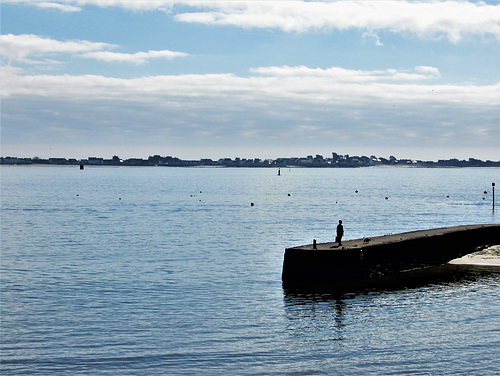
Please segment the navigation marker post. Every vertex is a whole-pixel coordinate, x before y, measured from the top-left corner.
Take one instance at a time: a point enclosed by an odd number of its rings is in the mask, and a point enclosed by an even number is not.
[[[492,209],[494,212],[495,208],[495,182],[492,182]]]

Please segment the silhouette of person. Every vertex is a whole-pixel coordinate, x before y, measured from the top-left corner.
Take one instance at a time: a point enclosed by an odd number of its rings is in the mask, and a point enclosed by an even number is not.
[[[342,220],[339,220],[339,224],[337,226],[337,231],[336,229],[337,236],[336,240],[337,240],[339,246],[343,245],[341,243],[342,236],[343,238],[344,231],[342,223]]]

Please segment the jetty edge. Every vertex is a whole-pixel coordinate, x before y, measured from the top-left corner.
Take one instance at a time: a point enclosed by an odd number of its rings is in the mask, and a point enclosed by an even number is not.
[[[299,246],[285,249],[282,273],[283,288],[300,288],[317,286],[339,288],[367,283],[388,278],[397,274],[443,264],[455,259],[491,246],[500,244],[500,224],[477,224],[475,225],[464,225],[416,231],[372,237],[368,242],[365,238],[343,241],[340,247],[335,243],[321,243]]]

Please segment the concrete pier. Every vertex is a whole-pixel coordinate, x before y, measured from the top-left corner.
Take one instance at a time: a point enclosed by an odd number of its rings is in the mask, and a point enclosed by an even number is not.
[[[368,281],[379,280],[392,276],[399,273],[443,264],[453,259],[458,258],[489,246],[500,244],[500,224],[485,224],[483,225],[466,225],[410,232],[373,237],[369,240],[359,239],[344,241],[339,248],[336,243],[316,243],[314,249],[313,244],[285,249],[282,278],[284,288],[316,286],[328,286],[337,287],[352,284],[361,284]]]

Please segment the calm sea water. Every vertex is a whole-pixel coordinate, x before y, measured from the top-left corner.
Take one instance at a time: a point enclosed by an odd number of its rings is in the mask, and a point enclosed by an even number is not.
[[[412,169],[406,168],[336,169],[282,169],[280,177],[274,169],[117,168],[39,167],[1,167],[1,374],[88,375],[176,375],[261,374],[265,375],[364,374],[500,374],[500,271],[471,269],[459,277],[442,281],[423,281],[410,287],[378,291],[355,291],[338,296],[284,291],[280,282],[284,248],[308,243],[333,241],[337,220],[343,219],[346,239],[428,228],[473,223],[500,223],[500,204],[492,211],[491,182],[500,182],[500,169]]]

